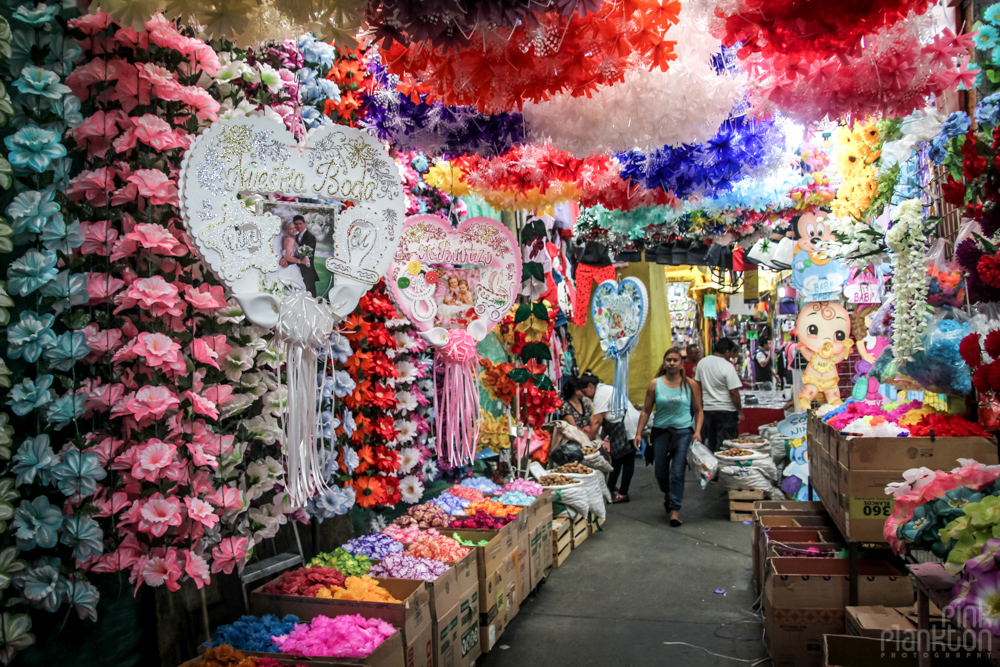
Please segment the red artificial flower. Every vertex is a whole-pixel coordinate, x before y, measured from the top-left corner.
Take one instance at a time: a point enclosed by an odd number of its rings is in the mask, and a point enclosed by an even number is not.
[[[380,323],[376,323],[370,326],[369,332],[367,338],[369,344],[373,347],[388,349],[396,349],[396,342],[392,335],[384,325]]]
[[[372,427],[370,419],[359,413],[355,415],[355,430],[351,439],[353,443],[361,443],[371,433]]]
[[[368,394],[368,398],[371,404],[383,410],[391,410],[396,408],[397,404],[394,391],[390,388],[377,384],[373,384],[371,390]]]
[[[984,348],[989,355],[995,359],[1000,359],[1000,330],[994,330],[987,335],[984,342]]]
[[[353,313],[345,320],[343,335],[352,340],[352,342],[356,339],[363,339],[368,337],[370,325],[361,314]]]
[[[379,471],[386,472],[395,472],[399,467],[399,456],[398,452],[391,450],[383,446],[376,447],[376,466]]]
[[[996,360],[987,366],[989,380],[991,388],[994,392],[1000,392],[1000,360]]]
[[[979,155],[977,149],[977,139],[974,131],[970,129],[965,138],[965,142],[962,147],[963,159],[963,174],[967,182],[972,182],[979,178],[984,172],[987,166],[987,160]]]
[[[372,292],[365,295],[359,303],[362,309],[384,320],[389,319],[394,319],[397,314],[390,299],[384,295]]]
[[[991,392],[991,386],[989,374],[989,370],[987,366],[981,366],[976,368],[972,374],[972,383],[978,393],[985,394]]]
[[[356,501],[357,505],[363,508],[370,508],[383,502],[385,495],[385,485],[379,478],[366,476],[355,479],[353,483],[356,494]]]
[[[975,369],[979,367],[982,363],[982,357],[980,343],[980,334],[969,334],[960,342],[959,351],[962,358],[970,368]]]
[[[963,417],[956,415],[928,414],[920,422],[910,428],[912,437],[928,437],[933,430],[935,437],[982,437],[990,435],[982,427],[975,423],[966,421]]]
[[[399,490],[399,479],[393,475],[388,475],[380,478],[384,482],[383,504],[389,506],[393,506],[401,500],[401,493]]]
[[[370,369],[372,364],[372,356],[368,353],[357,351],[347,359],[344,365],[345,370],[355,379],[368,375]]]
[[[364,445],[358,450],[359,462],[355,469],[355,473],[358,474],[366,472],[371,466],[375,464],[375,458],[373,448],[369,445]]]
[[[546,373],[547,369],[544,365],[540,363],[535,359],[530,359],[524,368],[528,371],[529,374],[534,375],[542,374]]]
[[[399,374],[398,370],[391,360],[387,356],[383,351],[374,351],[371,356],[371,361],[370,370],[372,374],[382,378],[398,378]]]
[[[372,430],[375,435],[387,442],[395,440],[398,434],[394,424],[394,420],[391,416],[383,415],[376,420]]]
[[[1000,252],[995,256],[985,254],[980,258],[977,266],[978,278],[989,286],[1000,288],[1000,262],[997,261],[1000,259]]]
[[[954,178],[949,177],[941,186],[943,197],[946,202],[960,208],[965,204],[966,188],[964,183],[956,181]]]

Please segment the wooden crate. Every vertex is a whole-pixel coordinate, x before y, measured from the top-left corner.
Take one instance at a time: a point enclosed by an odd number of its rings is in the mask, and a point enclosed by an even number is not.
[[[764,490],[731,490],[728,492],[729,497],[730,521],[737,522],[752,521],[755,502],[764,499]]]
[[[762,490],[729,490],[728,495],[730,501],[755,501],[764,500],[765,496],[765,492]]]

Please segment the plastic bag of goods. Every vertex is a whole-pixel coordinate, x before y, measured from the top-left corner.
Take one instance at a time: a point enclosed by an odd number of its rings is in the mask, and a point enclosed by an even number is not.
[[[778,469],[769,453],[739,448],[732,448],[716,453],[720,465],[719,480],[722,484],[723,468],[736,468],[741,467],[757,469],[773,482],[778,482]],[[760,488],[758,487],[726,487],[730,488]]]
[[[769,499],[780,495],[780,490],[776,490],[772,479],[765,471],[763,467],[736,465],[727,465],[720,461],[720,466],[718,472],[718,480],[720,488],[727,490],[761,490],[767,492]],[[773,462],[768,461],[773,469]]]
[[[593,447],[583,447],[584,457],[582,464],[604,473],[610,473],[612,470],[612,465],[609,459],[605,457],[606,452],[600,447],[595,444]]]
[[[725,449],[736,448],[746,449],[764,453],[770,453],[770,441],[764,437],[758,436],[741,435],[737,438],[723,441],[722,445]]]
[[[558,473],[546,470],[534,461],[529,469],[532,476],[543,486],[556,492],[556,498],[574,511],[587,516],[592,512],[601,519],[606,518],[604,495],[607,489],[603,474],[596,471],[586,475]],[[552,484],[553,481],[565,483]],[[610,493],[606,495],[610,502]]]
[[[693,441],[688,449],[687,456],[687,463],[689,468],[697,474],[701,482],[702,488],[705,488],[708,483],[716,477],[719,463],[718,460],[708,447],[697,441]]]

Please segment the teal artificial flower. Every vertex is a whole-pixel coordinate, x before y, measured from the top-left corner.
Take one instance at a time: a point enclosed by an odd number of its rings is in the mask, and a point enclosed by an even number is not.
[[[0,126],[6,125],[9,119],[15,115],[15,111],[11,100],[4,85],[0,81]]]
[[[79,221],[75,221],[67,225],[61,213],[51,218],[41,231],[41,240],[45,248],[54,252],[60,251],[67,255],[74,249],[82,246],[84,239],[84,234],[80,229]]]
[[[89,496],[96,492],[97,482],[106,477],[107,473],[101,466],[99,456],[93,452],[81,452],[73,448],[64,452],[61,461],[51,468],[51,473],[56,481],[56,485],[65,496]]]
[[[939,540],[939,530],[946,524],[937,514],[934,509],[933,503],[927,503],[916,508],[912,519],[898,528],[898,537],[918,547],[928,547]]]
[[[8,63],[9,71],[12,78],[16,78],[23,68],[33,63],[32,52],[37,50],[39,44],[37,31],[28,29],[18,29],[13,31],[10,45],[11,49],[11,54]]]
[[[993,26],[989,24],[980,26],[978,33],[973,40],[977,49],[986,51],[990,51],[998,45],[998,30]]]
[[[12,444],[13,428],[9,423],[9,415],[6,413],[0,413],[0,460],[9,460],[11,457],[10,445]]]
[[[86,393],[82,392],[70,392],[52,402],[46,413],[46,417],[50,426],[56,430],[60,430],[83,415],[86,410]]]
[[[27,252],[8,267],[8,293],[26,296],[34,292],[57,277],[58,271],[56,267],[58,260],[56,254],[49,250],[33,250]]]
[[[97,556],[103,554],[103,532],[98,523],[89,517],[79,514],[64,516],[62,526],[63,530],[60,541],[74,550],[74,556],[79,560],[85,560],[93,556]]]
[[[83,579],[73,579],[63,578],[59,585],[61,596],[77,613],[80,619],[88,618],[96,623],[97,617],[97,611],[96,607],[100,596],[96,587]]]
[[[14,181],[12,177],[13,171],[12,166],[6,158],[0,155],[0,189],[9,189]]]
[[[67,151],[64,145],[59,142],[59,135],[55,132],[32,125],[23,128],[3,140],[9,151],[8,159],[14,168],[29,169],[37,173],[43,173],[48,170],[52,161],[67,155]]]
[[[17,500],[21,496],[15,485],[15,480],[10,478],[4,478],[0,480],[0,532],[5,532],[7,529],[7,521],[13,517],[14,512],[13,501]],[[0,590],[4,587],[0,585]]]
[[[87,279],[86,274],[71,274],[67,271],[61,271],[54,280],[41,287],[41,294],[45,296],[53,296],[59,299],[51,306],[57,314],[72,306],[87,304],[90,298],[87,288]]]
[[[85,357],[91,352],[86,340],[86,334],[82,331],[71,331],[59,335],[54,345],[49,347],[45,350],[44,355],[49,364],[51,369],[66,372],[72,369],[74,364]]]
[[[63,522],[63,517],[59,507],[51,504],[46,496],[41,495],[31,500],[22,500],[19,506],[15,511],[12,526],[15,530],[15,538],[17,546],[21,551],[30,551],[37,547],[46,549],[54,547],[58,540],[58,534]]]
[[[52,100],[56,100],[72,92],[70,88],[61,82],[59,75],[50,70],[35,66],[28,66],[23,69],[20,76],[13,82],[13,86],[24,95],[43,97]]]
[[[1000,3],[995,3],[986,8],[983,13],[983,19],[987,22],[996,25],[1000,25]]]
[[[52,613],[58,609],[63,599],[61,587],[66,578],[59,574],[59,568],[60,561],[56,559],[41,558],[29,568],[13,578],[14,586],[21,589],[22,597],[31,606]]]
[[[977,503],[983,499],[984,494],[965,487],[956,487],[933,501],[934,509],[935,513],[946,523],[965,515],[965,506],[971,503]]]
[[[38,234],[56,215],[61,217],[60,206],[55,200],[55,192],[49,188],[43,191],[27,190],[16,195],[7,208],[6,212],[15,234]]]
[[[12,471],[16,475],[15,485],[20,486],[37,482],[45,487],[51,483],[51,472],[54,466],[58,464],[59,460],[52,449],[48,435],[41,434],[34,437],[26,438],[13,457],[14,464]]]
[[[82,49],[63,31],[55,31],[39,35],[40,44],[45,54],[43,66],[66,78],[72,71],[74,63],[78,61],[82,53]]]
[[[52,401],[52,393],[50,389],[53,379],[53,375],[40,375],[36,380],[25,378],[11,389],[8,400],[8,404],[16,415],[23,416],[35,409],[42,407]]]
[[[33,311],[26,310],[21,313],[20,320],[13,326],[8,329],[8,357],[15,359],[21,358],[30,363],[34,363],[44,351],[56,343],[56,336],[51,327],[54,323],[55,317],[51,314],[39,315]]]
[[[49,22],[55,15],[58,10],[58,6],[48,6],[45,2],[34,6],[30,2],[19,6],[13,13],[13,19],[29,25],[40,26]]]
[[[81,103],[79,99],[72,95],[66,95],[59,100],[53,101],[51,105],[52,111],[62,119],[62,126],[59,128],[62,133],[67,129],[75,128],[83,123],[83,116],[81,110]]]

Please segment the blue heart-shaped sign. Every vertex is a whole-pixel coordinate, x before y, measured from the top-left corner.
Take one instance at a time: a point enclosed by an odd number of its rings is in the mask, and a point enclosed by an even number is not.
[[[636,278],[628,277],[619,283],[612,280],[604,281],[595,290],[592,305],[592,318],[603,350],[609,357],[616,358],[628,354],[637,344],[639,335],[648,316],[649,306],[648,293],[643,283]]]

